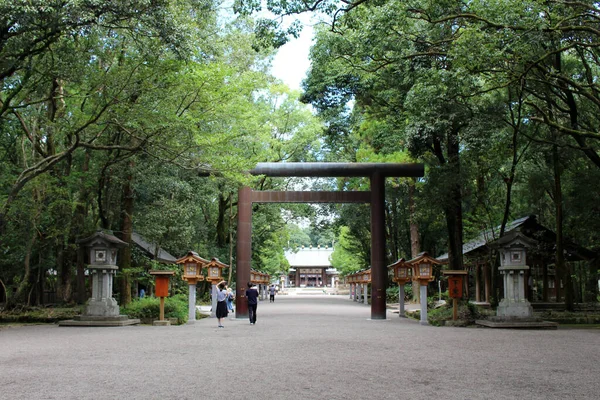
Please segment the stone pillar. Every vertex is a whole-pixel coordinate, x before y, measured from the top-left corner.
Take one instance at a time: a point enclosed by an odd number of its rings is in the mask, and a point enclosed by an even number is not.
[[[361,289],[360,284],[355,284],[355,295],[354,300],[355,302],[359,302],[361,297]]]
[[[352,289],[352,283],[350,283],[349,286],[349,299],[352,299],[353,294]]]
[[[195,322],[196,318],[196,284],[189,284],[188,287],[189,291],[188,302],[189,300],[188,319],[188,324],[192,324]]]
[[[217,299],[217,287],[215,283],[212,283],[211,288],[211,317],[216,317]]]
[[[387,270],[385,260],[385,246],[386,242],[385,235],[385,177],[379,172],[374,172],[370,178],[371,194],[371,282],[372,286],[371,307],[371,319],[386,319],[386,295],[385,290],[387,286]]]
[[[236,280],[236,304],[235,313],[236,319],[248,319],[248,309],[246,295],[247,284],[250,280],[251,258],[252,211],[251,190],[249,187],[241,187],[238,191],[238,234],[236,255],[237,257]]]
[[[527,318],[533,316],[533,310],[531,305],[527,299],[525,293],[525,270],[509,269],[505,267],[500,267],[499,270],[503,277],[504,287],[504,297],[499,304],[497,310],[497,316],[510,317]]]
[[[368,283],[367,283],[365,284],[364,285],[364,304],[368,305]]]
[[[404,301],[405,295],[405,289],[404,284],[399,284],[399,317],[406,317],[405,312],[405,305]]]
[[[423,325],[428,325],[427,318],[427,284],[424,283],[420,285],[420,324]]]
[[[86,306],[84,314],[85,317],[105,317],[107,318],[120,317],[120,310],[117,302],[112,296],[112,288],[113,276],[116,274],[117,268],[116,266],[104,266],[101,268],[94,268],[90,265],[89,270],[92,277],[92,296]]]

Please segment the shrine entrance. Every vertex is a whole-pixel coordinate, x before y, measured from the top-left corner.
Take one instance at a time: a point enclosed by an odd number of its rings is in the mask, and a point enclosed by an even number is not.
[[[387,271],[385,259],[385,177],[420,177],[424,175],[424,164],[357,163],[260,163],[252,170],[248,172],[253,175],[263,175],[271,177],[368,177],[370,181],[370,191],[254,191],[248,187],[241,187],[238,192],[238,219],[236,284],[236,318],[248,318],[248,309],[245,296],[246,284],[250,279],[252,246],[251,242],[252,232],[252,203],[371,203],[371,278],[372,286],[371,319],[386,319],[386,301]]]

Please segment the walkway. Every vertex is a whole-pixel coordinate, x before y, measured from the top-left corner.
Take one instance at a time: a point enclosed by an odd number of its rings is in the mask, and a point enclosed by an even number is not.
[[[370,307],[350,301],[346,296],[281,296],[273,304],[266,301],[259,303],[257,324],[253,326],[245,320],[227,320],[225,329],[218,329],[216,319],[204,319],[193,325],[165,327],[137,326],[110,328],[73,328],[42,325],[0,328],[0,399],[257,399],[433,399],[586,399],[597,398],[600,388],[600,330],[519,331],[478,328],[441,328],[424,326],[388,312],[389,320],[369,321]]]

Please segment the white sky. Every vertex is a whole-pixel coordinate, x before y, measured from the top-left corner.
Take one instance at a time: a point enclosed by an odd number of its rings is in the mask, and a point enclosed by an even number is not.
[[[311,25],[305,25],[298,39],[293,39],[280,48],[272,63],[272,74],[276,77],[280,79],[291,88],[296,90],[300,90],[301,81],[306,77],[306,73],[310,65],[308,56],[313,37],[314,31]]]

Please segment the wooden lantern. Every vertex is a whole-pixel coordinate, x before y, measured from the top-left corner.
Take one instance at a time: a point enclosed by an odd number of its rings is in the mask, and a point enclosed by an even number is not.
[[[202,274],[202,268],[210,262],[200,257],[197,253],[193,251],[189,251],[185,256],[177,260],[175,264],[179,264],[183,265],[183,273],[182,278],[186,281],[191,285],[195,285],[199,281],[203,281],[204,277]]]
[[[211,284],[216,284],[223,280],[222,273],[223,269],[229,267],[229,266],[221,262],[216,258],[212,258],[210,262],[204,266],[207,268],[207,278],[205,278],[213,283]]]
[[[425,251],[413,259],[407,262],[413,269],[413,280],[419,281],[420,284],[427,284],[434,279],[433,274],[433,264],[441,264],[441,262],[434,258],[429,256]]]
[[[412,276],[411,271],[412,273],[412,266],[406,262],[404,258],[401,258],[395,263],[388,266],[389,269],[393,269],[393,281],[401,285],[403,285],[410,281]]]

